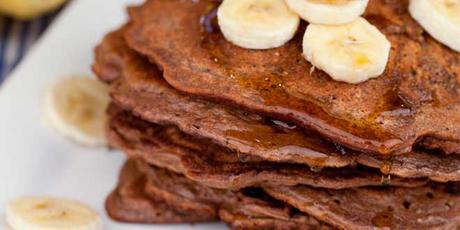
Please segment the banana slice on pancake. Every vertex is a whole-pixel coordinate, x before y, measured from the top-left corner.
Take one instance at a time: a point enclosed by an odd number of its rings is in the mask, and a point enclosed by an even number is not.
[[[88,146],[101,146],[106,144],[104,130],[106,119],[106,109],[110,101],[108,90],[108,86],[94,79],[81,77],[72,77],[63,79],[57,82],[46,92],[44,104],[45,121],[52,127],[66,136],[81,144]]]
[[[14,230],[59,230],[63,229],[72,230],[103,230],[103,225],[100,216],[92,209],[86,205],[76,201],[61,198],[43,197],[22,197],[11,201],[7,204],[6,213],[6,220],[9,226]]]
[[[285,0],[288,5],[290,9],[297,13],[301,18],[311,23],[320,24],[335,25],[339,25],[348,23],[352,22],[358,18],[364,13],[369,1],[370,0]]]
[[[432,37],[454,50],[460,52],[460,0],[410,0],[409,10],[411,15]]]
[[[283,0],[224,0],[218,9],[218,22],[221,30],[226,39],[234,44],[243,48],[252,49],[268,49],[281,46],[289,41],[295,34],[300,22],[300,18],[295,13],[291,11]]]
[[[386,65],[388,61],[391,44],[384,35],[378,29],[363,18],[360,17],[352,23],[337,26],[333,26],[316,24],[310,24],[307,28],[303,42],[303,53],[306,59],[316,67],[326,72],[335,80],[354,84],[359,83],[378,76],[384,72]]]

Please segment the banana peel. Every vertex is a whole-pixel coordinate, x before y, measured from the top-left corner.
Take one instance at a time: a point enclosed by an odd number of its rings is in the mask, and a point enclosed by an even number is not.
[[[58,8],[64,4],[67,0],[0,0],[0,14],[4,14],[12,17],[18,19],[25,20],[29,20],[47,13],[52,11]]]

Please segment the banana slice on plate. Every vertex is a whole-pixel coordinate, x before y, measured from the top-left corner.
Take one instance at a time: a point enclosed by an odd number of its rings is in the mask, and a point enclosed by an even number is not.
[[[268,49],[281,46],[290,40],[296,33],[300,20],[298,16],[288,8],[284,0],[224,0],[218,9],[218,23],[225,38],[236,45],[244,48],[253,49]]]
[[[433,37],[442,43],[456,51],[460,52],[460,0],[410,0],[409,11],[413,18]]]
[[[102,221],[99,215],[92,209],[86,205],[76,201],[61,198],[43,197],[22,197],[11,201],[7,204],[6,211],[6,220],[9,226],[14,230],[60,230],[64,229],[69,230],[99,230],[103,229]]]
[[[106,109],[110,101],[108,90],[108,86],[94,79],[81,77],[73,77],[60,80],[46,91],[43,110],[45,114],[45,120],[48,125],[77,142],[84,145],[91,146],[101,146],[106,144],[104,130],[107,117],[106,114]]]
[[[376,27],[372,25],[363,18],[359,18],[352,23],[338,26],[311,24],[307,27],[303,42],[303,53],[305,58],[314,66],[326,72],[335,80],[354,84],[359,83],[378,76],[384,72],[386,65],[388,61],[391,44],[384,35]]]
[[[285,0],[288,5],[290,9],[297,13],[301,18],[311,23],[319,24],[336,25],[344,24],[349,23],[357,19],[364,13],[369,1],[370,0]]]

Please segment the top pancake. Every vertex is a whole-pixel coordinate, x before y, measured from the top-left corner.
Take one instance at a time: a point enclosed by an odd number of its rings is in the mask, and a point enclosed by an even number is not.
[[[233,103],[246,109],[292,122],[319,132],[326,137],[356,150],[380,153],[407,152],[417,142],[429,148],[439,148],[448,153],[460,153],[460,55],[437,42],[424,33],[407,12],[408,1],[392,0],[371,0],[365,17],[385,34],[392,44],[389,63],[383,76],[358,85],[352,85],[334,81],[322,71],[309,72],[312,66],[301,56],[301,38],[305,27],[300,28],[298,34],[292,41],[280,48],[262,51],[256,51],[239,48],[226,41],[216,27],[210,27],[209,16],[216,7],[215,1],[169,0],[149,0],[141,7],[130,10],[132,21],[125,36],[130,47],[147,56],[164,70],[164,78],[175,88],[188,93]]]
[[[268,161],[306,164],[316,169],[331,167],[345,167],[355,162],[373,168],[380,168],[383,173],[396,176],[413,178],[426,177],[439,182],[460,181],[460,155],[454,154],[447,156],[426,151],[415,151],[388,158],[379,154],[358,153],[324,141],[316,135],[303,132],[287,125],[274,122],[267,122],[264,118],[221,104],[200,100],[190,95],[183,94],[171,87],[165,82],[157,68],[142,57],[125,47],[119,49],[125,52],[114,52],[119,45],[125,43],[121,34],[125,32],[124,27],[107,35],[96,50],[96,61],[94,66],[99,66],[102,71],[98,73],[99,79],[113,81],[109,76],[99,74],[109,72],[104,69],[112,69],[115,63],[122,72],[114,74],[122,78],[112,82],[111,94],[113,101],[126,110],[130,110],[147,121],[164,125],[174,125],[187,135],[187,139],[193,138],[199,138],[202,146],[208,149],[197,148],[197,152],[208,151],[223,152],[234,151],[242,161],[246,162],[253,158],[260,158]],[[119,62],[113,63],[105,60],[124,60],[121,66]],[[117,53],[124,56],[108,59]],[[224,155],[219,154],[218,159],[227,159]]]

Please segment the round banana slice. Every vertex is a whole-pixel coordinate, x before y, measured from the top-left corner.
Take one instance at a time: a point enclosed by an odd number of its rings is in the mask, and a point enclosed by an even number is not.
[[[110,101],[108,90],[108,86],[94,79],[81,77],[64,78],[56,83],[45,93],[44,107],[45,119],[48,124],[64,135],[83,145],[92,146],[101,146],[106,143],[104,133],[104,129],[107,117],[106,113],[106,109]]]
[[[384,35],[374,26],[362,18],[359,18],[352,23],[338,26],[333,26],[314,24],[309,25],[304,36],[303,45],[303,51],[304,57],[316,67],[326,72],[335,80],[354,84],[359,83],[378,76],[384,72],[386,65],[388,61],[391,44]]]
[[[224,0],[218,9],[218,23],[223,34],[226,39],[236,45],[244,48],[253,49],[268,49],[281,46],[290,40],[295,34],[300,22],[300,18],[288,8],[284,0]]]
[[[22,197],[11,201],[7,204],[6,213],[6,220],[9,226],[14,230],[60,230],[64,229],[69,230],[99,230],[103,229],[102,220],[96,212],[88,206],[76,201],[61,198],[41,197]]]
[[[64,4],[67,0],[0,0],[0,12],[11,16],[16,18],[23,19],[30,19],[39,16],[55,9],[59,7]]]
[[[297,13],[301,18],[311,23],[319,24],[336,25],[344,24],[352,22],[358,18],[364,13],[369,1],[370,0],[285,0],[288,5],[290,9]]]
[[[456,51],[460,52],[460,0],[410,0],[409,12],[412,16],[430,35],[440,42]]]

